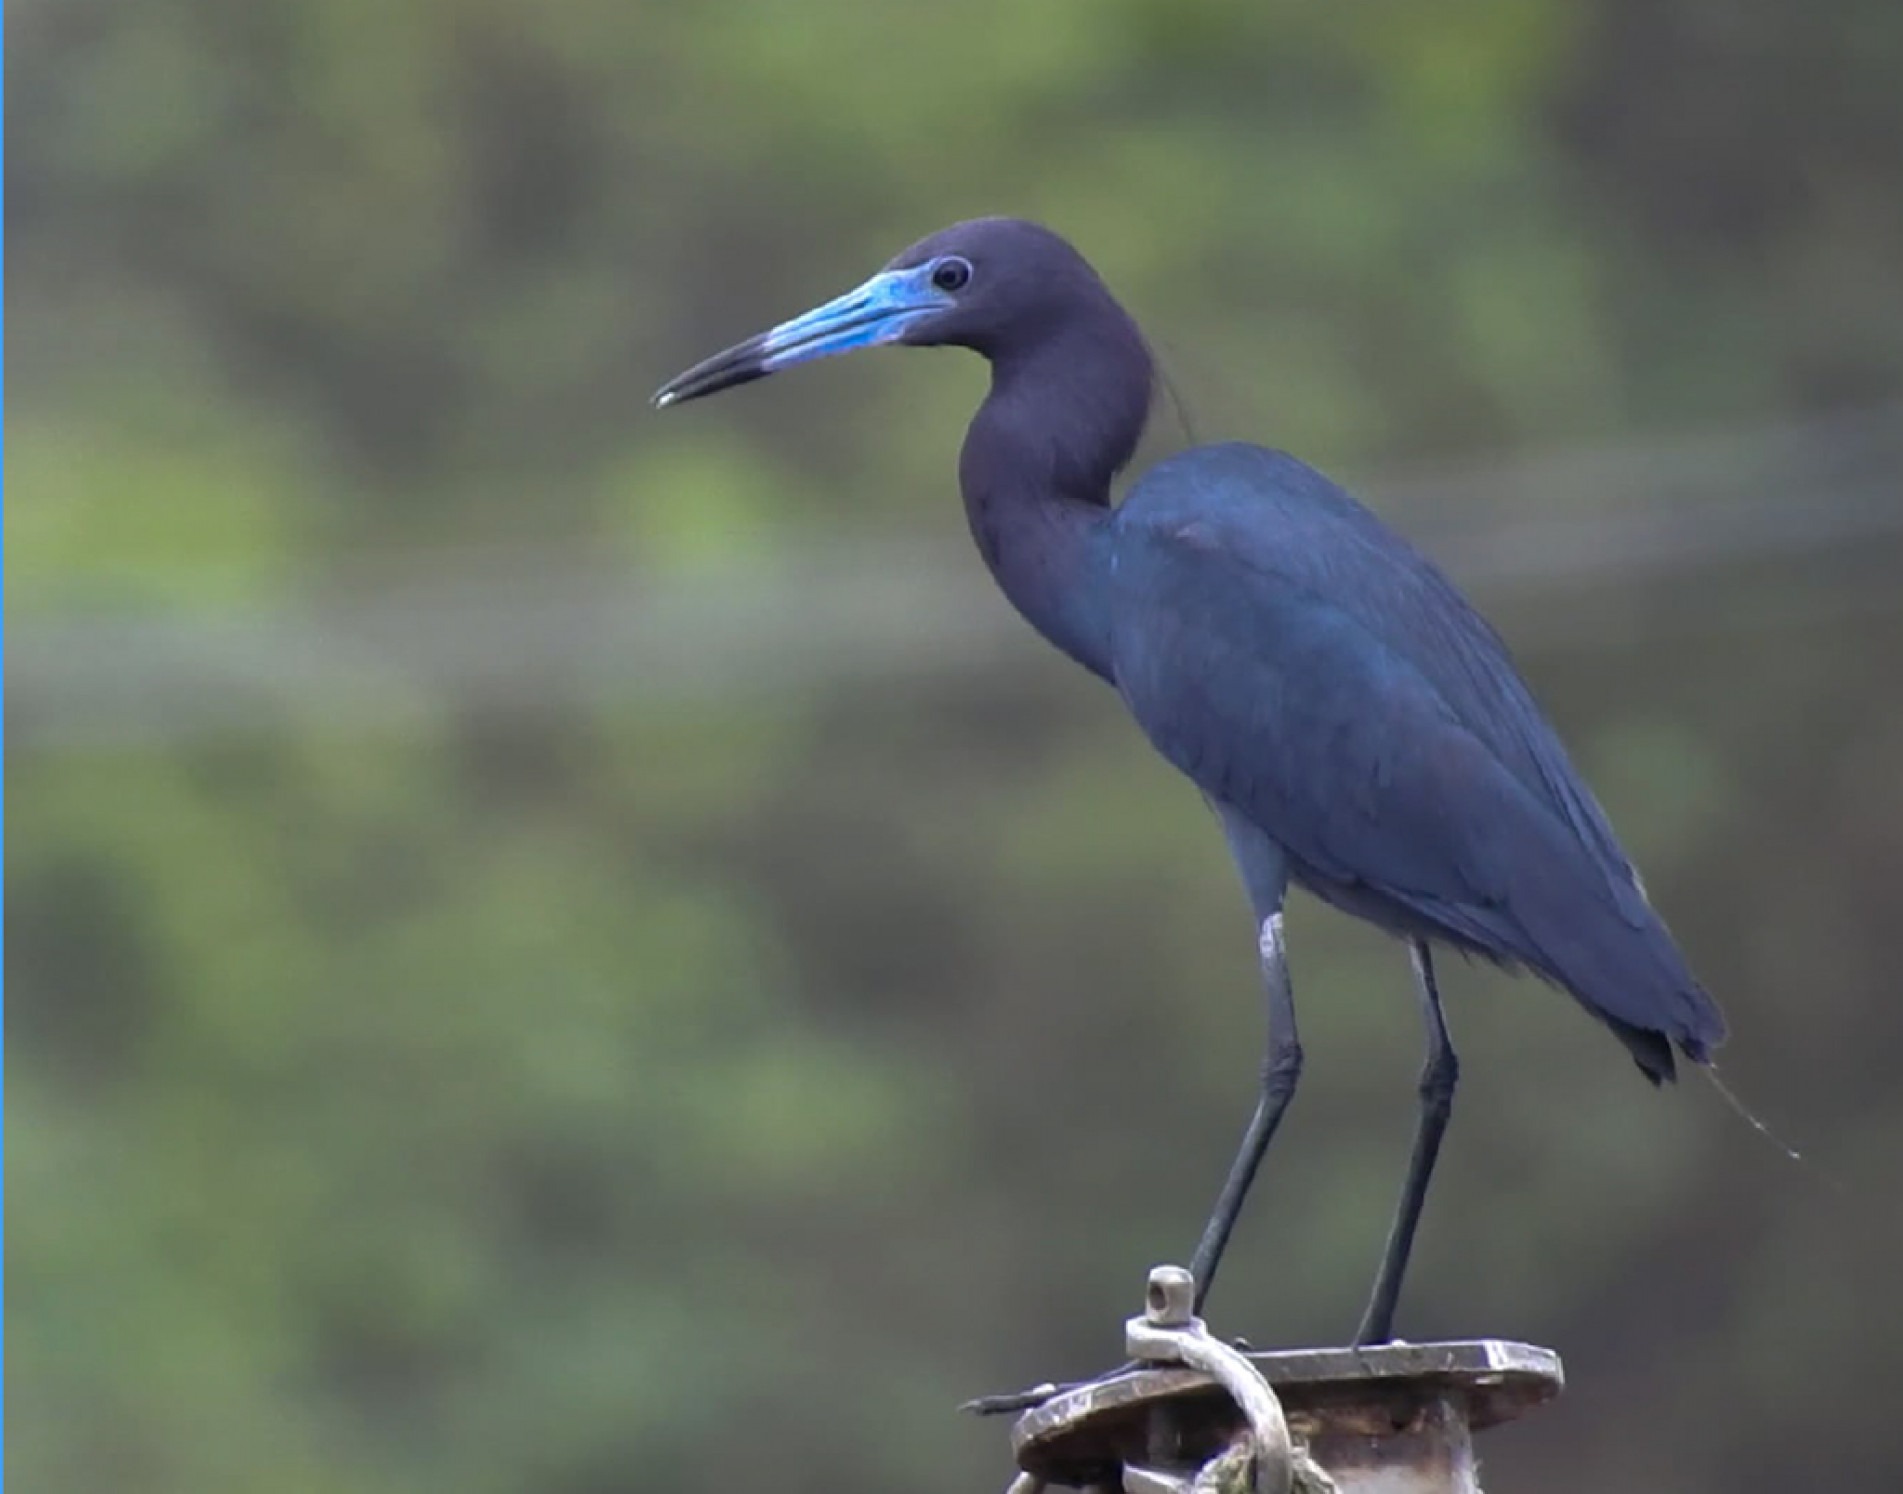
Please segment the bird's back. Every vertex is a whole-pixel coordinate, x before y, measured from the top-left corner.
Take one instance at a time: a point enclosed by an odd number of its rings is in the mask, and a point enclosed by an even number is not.
[[[1631,886],[1635,877],[1602,809],[1570,763],[1563,746],[1529,693],[1500,637],[1433,563],[1338,485],[1291,455],[1241,442],[1194,449],[1157,465],[1134,489],[1119,519],[1124,525],[1159,530],[1199,529],[1228,554],[1272,583],[1329,598],[1428,680],[1459,721],[1484,743],[1505,768],[1566,821],[1612,879]]]
[[[1335,903],[1403,931],[1432,933],[1492,958],[1526,964],[1569,989],[1615,1029],[1654,1078],[1671,1072],[1670,1041],[1700,1060],[1723,1035],[1722,1018],[1686,970],[1602,812],[1524,684],[1497,634],[1427,559],[1338,486],[1291,456],[1242,443],[1199,448],[1162,462],[1138,483],[1116,516],[1112,534],[1123,592],[1140,592],[1145,625],[1118,638],[1119,688],[1158,746],[1217,798],[1253,798],[1259,827],[1290,849],[1297,876]],[[1402,821],[1431,809],[1433,826],[1409,831]]]

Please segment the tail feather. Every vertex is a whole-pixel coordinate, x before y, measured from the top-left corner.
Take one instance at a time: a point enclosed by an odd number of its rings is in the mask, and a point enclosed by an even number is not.
[[[1676,1078],[1676,1053],[1705,1066],[1727,1034],[1721,1010],[1692,974],[1668,930],[1624,866],[1610,867],[1582,855],[1578,844],[1547,846],[1547,855],[1521,858],[1503,910],[1512,920],[1525,964],[1572,995],[1620,1039],[1644,1074],[1657,1085]]]
[[[1642,1073],[1656,1086],[1676,1081],[1677,1071],[1672,1042],[1663,1033],[1639,1027],[1596,1013],[1627,1048]]]

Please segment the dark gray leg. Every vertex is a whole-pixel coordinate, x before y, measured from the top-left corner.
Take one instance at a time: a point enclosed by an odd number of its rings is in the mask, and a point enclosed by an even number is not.
[[[1251,824],[1230,809],[1217,808],[1257,919],[1260,960],[1266,995],[1268,1034],[1259,1098],[1214,1209],[1193,1256],[1191,1268],[1195,1281],[1195,1310],[1200,1313],[1259,1165],[1297,1087],[1303,1059],[1296,1028],[1292,991],[1284,950],[1282,906],[1287,884],[1286,862],[1279,848]]]
[[[1294,1092],[1303,1061],[1297,1038],[1291,988],[1283,950],[1281,911],[1288,879],[1285,857],[1277,845],[1227,806],[1214,804],[1254,910],[1267,997],[1268,1041],[1259,1100],[1191,1264],[1196,1284],[1195,1310],[1200,1313],[1228,1241],[1264,1153]],[[1058,1391],[1049,1385],[1025,1393],[979,1398],[964,1408],[982,1414],[1016,1413],[1047,1402]],[[1100,1383],[1141,1367],[1134,1361],[1086,1383]]]
[[[1411,940],[1410,951],[1426,1027],[1427,1053],[1419,1084],[1420,1112],[1408,1171],[1379,1274],[1355,1340],[1356,1346],[1388,1342],[1393,1338],[1392,1323],[1427,1190],[1450,1113],[1460,1068],[1445,1023],[1428,947],[1424,941]]]

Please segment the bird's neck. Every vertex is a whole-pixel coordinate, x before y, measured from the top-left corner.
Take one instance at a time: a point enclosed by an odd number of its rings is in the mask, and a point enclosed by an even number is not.
[[[1134,327],[1118,312],[1123,327],[1081,329],[1076,336],[1054,339],[1027,355],[992,359],[992,388],[968,430],[960,460],[960,482],[973,538],[991,573],[1016,609],[1053,645],[1101,677],[1109,679],[1111,481],[1133,452],[1142,431],[1151,396],[1151,362]]]

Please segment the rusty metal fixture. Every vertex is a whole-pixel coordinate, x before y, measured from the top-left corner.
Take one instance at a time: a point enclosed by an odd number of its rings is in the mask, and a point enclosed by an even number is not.
[[[1039,1494],[1044,1485],[1123,1490],[1125,1494],[1377,1494],[1478,1494],[1472,1440],[1476,1431],[1516,1418],[1554,1398],[1564,1385],[1560,1361],[1550,1349],[1497,1340],[1244,1353],[1214,1338],[1188,1310],[1194,1294],[1187,1272],[1168,1266],[1151,1273],[1144,1314],[1126,1324],[1130,1354],[1141,1363],[1090,1383],[1027,1392],[1012,1442],[1024,1480],[1012,1494]]]
[[[1223,1451],[1205,1464],[1205,1469],[1228,1460],[1248,1466],[1253,1494],[1289,1494],[1293,1487],[1295,1452],[1280,1404],[1264,1377],[1239,1351],[1213,1338],[1193,1311],[1195,1281],[1189,1272],[1176,1266],[1159,1266],[1150,1272],[1144,1313],[1126,1323],[1126,1350],[1136,1361],[1177,1365],[1201,1372],[1223,1388],[1244,1422]],[[1123,1481],[1126,1494],[1158,1494],[1159,1471],[1126,1462]]]

